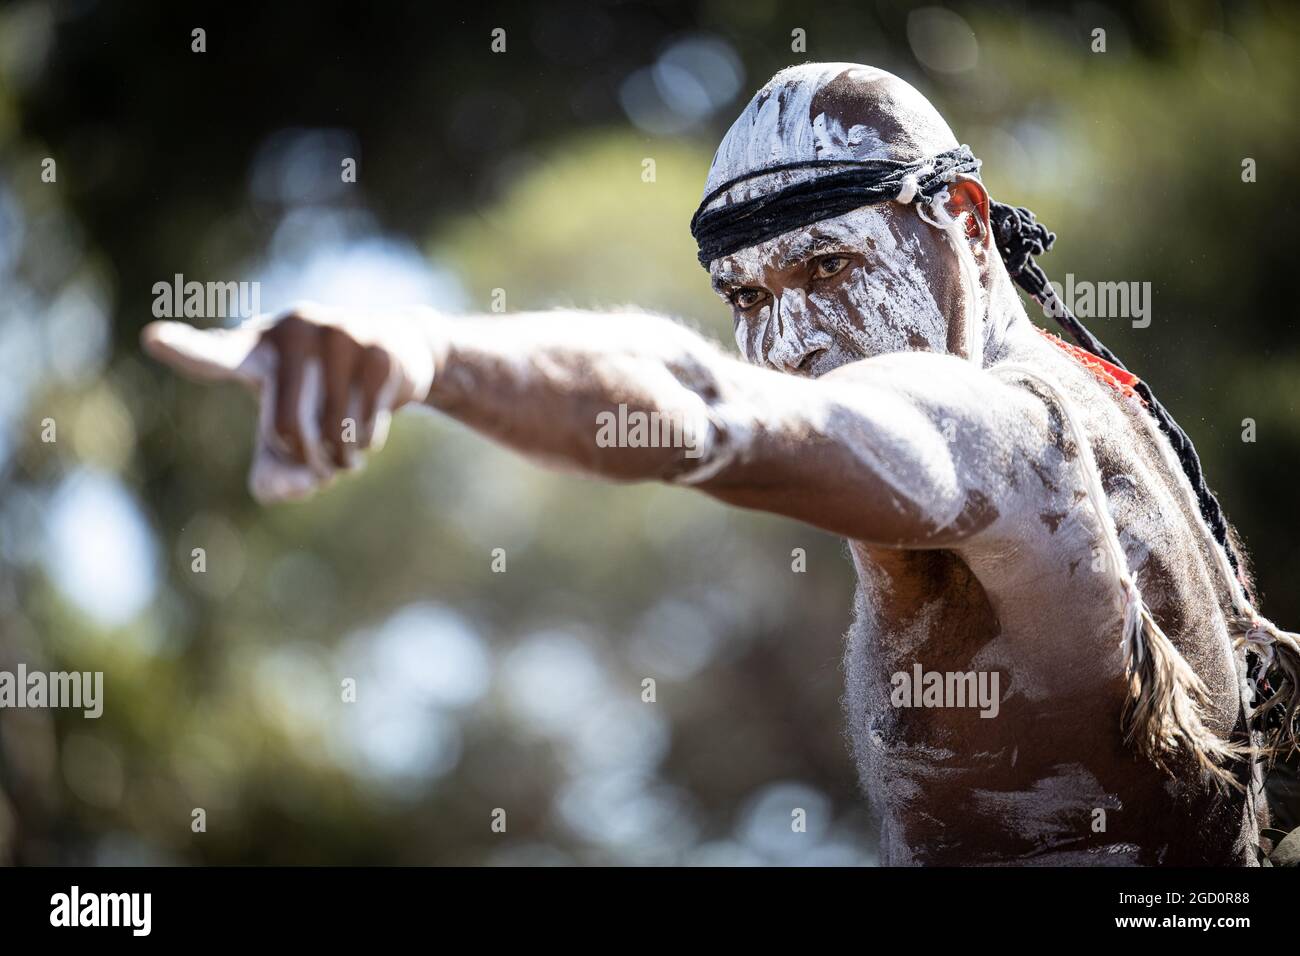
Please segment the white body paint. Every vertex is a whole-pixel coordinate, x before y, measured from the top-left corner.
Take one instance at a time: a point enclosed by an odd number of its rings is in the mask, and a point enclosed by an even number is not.
[[[764,271],[772,302],[738,341],[754,369],[728,358],[680,326],[654,316],[568,313],[469,321],[385,339],[385,351],[403,368],[401,402],[421,400],[524,455],[612,480],[688,482],[724,502],[786,516],[847,538],[859,578],[858,612],[845,661],[849,724],[862,779],[883,819],[882,857],[888,862],[978,863],[1091,861],[1103,856],[1146,862],[1244,862],[1258,833],[1246,801],[1218,802],[1195,774],[1181,773],[1170,788],[1164,773],[1127,750],[1117,725],[1126,694],[1113,573],[1092,573],[1091,558],[1113,518],[1122,558],[1168,621],[1168,631],[1211,689],[1215,727],[1231,729],[1241,714],[1239,658],[1226,654],[1211,553],[1184,482],[1140,410],[1120,400],[1031,328],[1001,263],[966,261],[956,224],[935,222],[945,240],[887,206],[861,209],[817,225],[822,238],[852,245],[855,272],[819,274],[816,242],[773,265],[787,236],[723,260],[739,271]],[[950,130],[918,93],[881,71],[832,63],[783,70],[750,104],[718,151],[709,187],[762,164],[832,157],[915,159],[956,146]],[[1004,677],[998,720],[985,720],[960,708],[893,709],[887,703],[888,674],[917,664],[934,671],[998,670]],[[703,456],[688,461],[670,448],[604,449],[595,442],[590,409],[621,404],[663,414],[707,414],[711,424]],[[880,83],[880,110],[858,101],[853,115],[876,115],[888,138],[812,110],[823,85],[846,78],[860,87]],[[1008,382],[984,369],[1007,361],[1045,370],[1078,416],[1065,424],[1057,400],[1032,381]],[[151,341],[184,368],[230,370],[232,355],[167,346],[167,332]],[[1087,823],[1091,807],[1119,805],[1110,835],[1094,836]],[[790,172],[747,183],[717,201],[726,202],[809,173]],[[1075,460],[1091,450],[1100,487],[1089,492]],[[962,312],[987,319],[960,341],[954,323]],[[296,478],[265,482],[268,494],[296,493]],[[806,348],[829,340],[838,354],[818,358]]]
[[[921,154],[907,141],[883,142],[873,130],[859,124],[847,127],[823,111],[810,116],[814,100],[823,87],[847,71],[853,83],[868,84],[896,80],[889,72],[867,66],[848,63],[821,63],[789,68],[776,74],[757,94],[728,131],[715,154],[703,193],[707,194],[737,176],[771,165],[812,160],[843,159],[851,160],[915,158]],[[949,139],[956,145],[952,132],[919,92],[912,91],[917,105],[934,117],[921,127],[909,131],[915,142]],[[766,179],[751,180],[715,200],[715,204],[742,200],[795,180]],[[809,175],[804,171],[792,171],[778,176]]]
[[[1242,663],[1231,649],[1218,608],[1193,634],[1180,622],[1175,648],[1145,612],[1136,575],[1159,574],[1166,619],[1170,600],[1191,608],[1226,584],[1210,580],[1194,532],[1203,529],[1194,503],[1169,497],[1169,482],[1186,484],[1161,435],[1153,433],[1138,407],[1116,416],[1110,396],[1073,362],[1035,337],[1001,263],[979,263],[964,219],[946,211],[947,190],[917,212],[942,238],[943,253],[954,255],[960,289],[937,300],[921,241],[886,212],[899,206],[871,206],[797,229],[709,264],[720,288],[765,288],[770,294],[762,308],[737,307],[737,343],[748,361],[782,371],[820,375],[866,357],[918,351],[959,353],[979,369],[1012,360],[1032,372],[1075,447],[1065,459],[1061,439],[1032,437],[1019,457],[996,463],[997,481],[965,470],[919,421],[899,448],[880,433],[853,448],[862,465],[884,480],[900,503],[920,500],[946,524],[959,520],[966,489],[979,488],[988,512],[998,515],[989,543],[954,550],[941,572],[922,560],[886,560],[887,571],[872,570],[879,551],[852,544],[860,579],[859,606],[846,661],[850,722],[863,781],[886,820],[885,857],[893,862],[951,862],[949,836],[962,832],[959,799],[973,829],[1013,854],[1061,863],[1163,861],[1167,850],[1115,840],[1085,838],[1079,824],[1091,807],[1116,804],[1091,768],[1068,757],[1082,752],[1061,741],[1059,766],[1040,738],[1032,757],[1005,745],[1005,738],[944,720],[899,720],[879,694],[878,678],[923,653],[971,654],[951,666],[995,668],[1009,676],[1009,699],[1022,722],[1055,721],[1059,701],[1082,695],[1092,719],[1118,719],[1124,684],[1120,634],[1133,654],[1156,646],[1186,682],[1200,680],[1179,650],[1194,649],[1197,670],[1212,682],[1214,728],[1229,726],[1241,703],[1231,686]],[[832,165],[753,176],[760,169],[789,162],[879,159],[914,161],[957,146],[953,133],[923,97],[885,73],[848,64],[812,64],[779,72],[744,110],[717,151],[704,193],[742,176],[748,177],[711,201],[711,208],[742,201],[833,171]],[[788,280],[818,287],[784,264],[805,254],[808,236],[840,241],[867,264],[824,292],[783,289]],[[826,112],[853,108],[842,87],[890,84],[878,116],[888,136]],[[891,418],[932,405],[961,410],[962,401],[937,380],[916,391],[901,389],[896,407],[873,393],[872,405]],[[1159,449],[1154,466],[1149,452],[1134,449],[1134,426]],[[1108,558],[1101,573],[1087,573],[1098,545]],[[1222,833],[1235,833],[1234,811],[1219,823]],[[1088,445],[1111,433],[1120,440],[1101,442],[1098,460]],[[1175,791],[1185,797],[1199,785],[1183,779]],[[815,350],[835,347],[844,354],[815,359]],[[913,199],[916,186],[905,184],[897,200]],[[973,590],[960,568],[968,568],[980,584]],[[1149,785],[1135,777],[1133,797]],[[972,646],[970,628],[985,630]]]

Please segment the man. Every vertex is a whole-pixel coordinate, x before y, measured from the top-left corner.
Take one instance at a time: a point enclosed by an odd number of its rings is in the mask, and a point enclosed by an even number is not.
[[[720,145],[693,228],[716,290],[731,306],[743,364],[672,321],[650,315],[565,312],[456,320],[430,314],[385,320],[300,309],[250,328],[203,332],[167,322],[148,326],[143,340],[150,353],[200,378],[241,378],[260,391],[263,409],[252,486],[264,500],[301,495],[353,463],[355,452],[381,444],[391,410],[422,402],[533,458],[619,481],[655,480],[688,486],[731,504],[785,515],[848,538],[860,585],[846,659],[850,727],[861,777],[883,819],[882,856],[887,863],[1251,864],[1257,860],[1259,772],[1239,757],[1250,742],[1246,664],[1233,623],[1246,614],[1258,647],[1277,643],[1249,607],[1235,549],[1211,536],[1196,490],[1130,375],[1040,334],[1027,319],[993,235],[1033,218],[991,220],[992,202],[946,122],[918,92],[889,73],[850,64],[812,64],[784,70],[755,96]],[[617,408],[685,424],[677,442],[602,442],[597,422]]]

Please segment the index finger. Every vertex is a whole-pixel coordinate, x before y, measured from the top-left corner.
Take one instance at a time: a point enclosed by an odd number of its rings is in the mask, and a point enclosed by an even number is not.
[[[249,360],[260,340],[262,329],[246,327],[227,329],[199,329],[186,324],[172,321],[154,321],[143,328],[140,342],[146,354],[188,376],[203,381],[238,381],[255,387],[259,384],[261,370],[254,367],[256,363]]]

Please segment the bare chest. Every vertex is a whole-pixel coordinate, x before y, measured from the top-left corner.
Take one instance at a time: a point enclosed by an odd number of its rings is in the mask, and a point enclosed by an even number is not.
[[[1073,565],[1069,548],[1053,559],[1050,545],[1045,554],[1007,554],[988,558],[991,589],[962,557],[947,551],[854,551],[861,585],[845,658],[847,712],[856,760],[863,784],[884,821],[885,858],[892,862],[964,863],[1033,860],[1065,863],[1156,863],[1195,824],[1197,799],[1179,795],[1179,783],[1134,760],[1118,725],[1126,693],[1114,625],[1117,617],[1104,578]],[[1184,629],[1185,642],[1214,641],[1214,636]]]

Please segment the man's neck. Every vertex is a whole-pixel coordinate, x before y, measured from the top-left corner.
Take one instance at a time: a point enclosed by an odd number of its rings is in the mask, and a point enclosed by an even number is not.
[[[986,308],[982,320],[984,347],[982,366],[986,368],[1023,352],[1033,341],[1033,326],[1028,317],[1015,287],[1004,271],[998,271],[994,275],[986,300]]]

